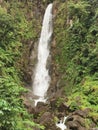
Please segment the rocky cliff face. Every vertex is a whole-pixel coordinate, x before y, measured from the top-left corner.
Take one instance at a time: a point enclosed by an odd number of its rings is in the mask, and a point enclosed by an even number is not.
[[[51,60],[51,65],[47,65],[49,68],[50,73],[51,77],[51,83],[48,92],[47,91],[48,100],[46,104],[40,103],[39,102],[36,108],[31,104],[33,104],[31,99],[33,98],[32,93],[33,92],[29,92],[29,93],[25,95],[24,103],[26,107],[31,114],[34,114],[34,121],[38,123],[45,126],[45,129],[50,130],[59,130],[59,128],[57,128],[55,124],[66,115],[68,116],[66,123],[68,130],[91,130],[95,129],[96,126],[94,122],[90,123],[88,119],[89,114],[91,111],[90,109],[78,110],[76,110],[72,111],[68,105],[65,103],[69,100],[68,99],[64,92],[64,86],[66,86],[66,82],[64,79],[65,72],[63,73],[59,73],[58,68],[59,66],[55,60],[56,55],[58,55],[60,54],[59,50],[57,46],[58,46],[55,35],[53,33],[53,38],[51,44],[51,57],[49,61],[50,62]],[[27,47],[28,49],[28,51],[24,54],[24,58],[26,56],[27,61],[26,66],[24,72],[24,79],[27,84],[26,86],[29,86],[30,89],[32,83],[32,79],[31,78],[34,70],[34,66],[36,65],[37,54],[37,50],[38,40],[40,34],[41,26],[37,27],[36,26],[37,36],[34,41],[32,38]],[[41,25],[43,16],[46,6],[48,2],[45,3],[40,1],[36,1],[35,4],[35,6],[33,10],[33,17],[34,17],[37,24],[40,25]],[[58,9],[60,4],[65,1],[59,2],[61,1],[54,1],[54,5],[53,14],[54,24],[55,28],[54,29],[56,28],[55,21],[58,20],[59,20],[59,13],[60,13]],[[70,23],[63,21],[65,25]],[[35,130],[38,130],[36,127]]]

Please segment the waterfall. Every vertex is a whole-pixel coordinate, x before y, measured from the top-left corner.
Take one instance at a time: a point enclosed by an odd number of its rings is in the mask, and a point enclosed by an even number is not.
[[[49,56],[49,43],[50,43],[53,30],[52,14],[52,9],[53,5],[51,4],[50,3],[46,9],[43,22],[41,34],[38,46],[38,62],[35,69],[33,84],[33,94],[38,98],[36,99],[35,100],[35,107],[37,104],[37,102],[46,102],[46,98],[45,98],[47,91],[49,87],[50,81],[51,79],[49,75],[49,72],[46,67],[47,63],[47,60]]]
[[[60,128],[62,130],[66,130],[67,128],[65,124],[65,122],[67,118],[68,117],[64,117],[64,118],[63,122],[61,119],[59,123],[56,123],[56,126]]]

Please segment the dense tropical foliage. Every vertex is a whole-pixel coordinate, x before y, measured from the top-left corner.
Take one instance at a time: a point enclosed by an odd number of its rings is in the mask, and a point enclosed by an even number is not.
[[[97,126],[98,126],[98,100],[97,96],[98,92],[98,1],[96,0],[93,1],[89,0],[79,0],[77,1],[71,0],[64,2],[63,3],[59,2],[60,6],[58,10],[58,13],[57,18],[55,22],[55,38],[57,42],[57,52],[55,56],[55,60],[57,64],[57,69],[61,75],[62,73],[63,75],[62,81],[65,81],[65,91],[66,95],[68,95],[69,99],[68,104],[70,105],[70,109],[73,111],[77,109],[81,109],[82,110],[86,108],[90,108],[91,112],[90,110],[89,116],[90,122],[93,120],[95,121]]]
[[[86,119],[85,127],[88,128],[93,121],[98,128],[98,0],[44,0],[40,1],[38,0],[34,1],[24,0],[26,1],[18,0],[12,0],[8,1],[4,0],[0,2],[0,62],[0,130],[30,130],[34,129],[34,126],[40,127],[40,129],[44,129],[44,127],[37,124],[33,122],[33,116],[28,113],[23,104],[23,100],[20,96],[27,91],[23,86],[24,84],[24,78],[26,70],[25,66],[29,65],[26,58],[30,50],[28,49],[29,45],[29,41],[37,41],[40,31],[41,27],[39,25],[39,20],[40,18],[34,3],[36,3],[38,10],[41,5],[43,9],[41,15],[43,14],[43,11],[47,4],[54,1],[55,14],[54,15],[54,32],[53,37],[56,42],[55,52],[52,56],[55,64],[56,68],[55,68],[59,75],[61,84],[64,83],[61,86],[64,90],[63,96],[67,96],[68,98],[67,104],[68,104],[70,108],[70,113],[76,110],[80,110],[89,109],[89,113]],[[57,108],[61,102],[64,102],[64,100],[61,96],[57,102]],[[37,13],[35,17],[33,16]],[[36,116],[40,116],[40,114]]]
[[[33,114],[31,117],[28,113],[24,107],[23,102],[22,98],[21,100],[21,96],[24,92],[28,91],[22,87],[22,74],[20,71],[21,68],[20,67],[19,60],[21,60],[23,51],[25,47],[25,45],[23,45],[23,41],[27,41],[27,40],[35,37],[34,29],[33,27],[33,31],[31,30],[32,26],[31,21],[28,21],[25,15],[24,14],[26,13],[26,9],[22,9],[23,3],[12,1],[9,3],[3,2],[0,7],[0,130],[31,130],[34,126],[38,126],[39,127],[40,126],[36,124],[32,121],[33,119]]]

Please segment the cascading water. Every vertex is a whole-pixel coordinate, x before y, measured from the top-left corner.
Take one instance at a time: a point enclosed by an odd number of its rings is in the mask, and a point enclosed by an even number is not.
[[[52,14],[52,10],[53,4],[49,4],[47,8],[46,9],[43,22],[41,34],[38,47],[38,62],[35,69],[33,84],[33,93],[36,97],[37,95],[37,99],[35,99],[35,106],[36,106],[38,102],[46,102],[46,98],[45,98],[47,91],[49,87],[50,81],[51,80],[49,74],[49,73],[46,67],[47,63],[47,61],[49,54],[49,44],[51,40],[51,38],[53,31],[53,27],[52,16],[53,18]]]
[[[68,117],[64,117],[64,118],[63,122],[61,119],[59,123],[56,123],[56,126],[60,128],[62,130],[66,130],[67,128],[66,124],[65,126],[65,122],[67,118]]]

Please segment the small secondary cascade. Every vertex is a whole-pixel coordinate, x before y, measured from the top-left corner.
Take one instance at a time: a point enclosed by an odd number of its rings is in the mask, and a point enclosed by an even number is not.
[[[56,123],[56,126],[60,128],[62,130],[66,130],[67,128],[65,124],[65,122],[67,118],[68,117],[64,117],[64,118],[63,122],[61,119],[59,123]]]
[[[51,38],[53,31],[53,25],[52,18],[53,18],[52,14],[52,10],[53,4],[49,4],[47,8],[46,9],[43,22],[41,34],[38,47],[38,62],[35,69],[33,84],[33,94],[38,98],[36,99],[35,100],[35,106],[36,106],[38,102],[44,102],[44,103],[46,102],[46,98],[45,98],[47,91],[48,90],[51,78],[50,79],[49,73],[46,67],[47,63],[47,60],[49,56],[49,44],[51,40]]]

